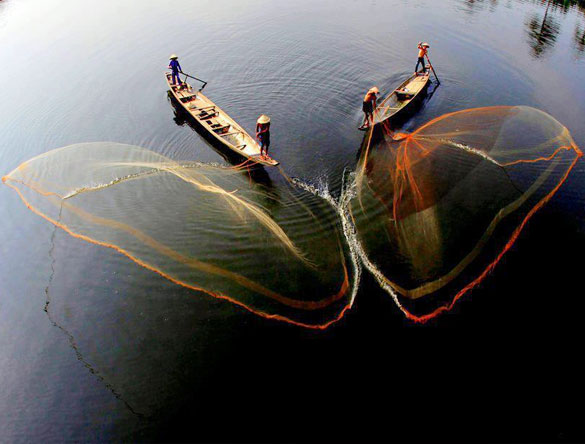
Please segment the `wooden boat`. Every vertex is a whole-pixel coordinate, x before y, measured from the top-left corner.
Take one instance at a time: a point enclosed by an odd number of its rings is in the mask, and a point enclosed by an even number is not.
[[[170,72],[165,73],[168,86],[174,97],[187,113],[191,115],[200,125],[215,140],[220,144],[235,152],[239,155],[256,163],[269,166],[277,166],[279,162],[269,157],[260,157],[261,150],[258,142],[252,137],[241,127],[226,113],[202,93],[194,91],[192,87],[185,82],[183,88],[179,89],[178,85],[172,85],[172,77]]]
[[[391,123],[406,115],[412,109],[412,105],[420,99],[424,94],[429,84],[430,78],[430,72],[414,74],[393,91],[378,105],[374,114],[374,124],[380,123],[387,120]]]

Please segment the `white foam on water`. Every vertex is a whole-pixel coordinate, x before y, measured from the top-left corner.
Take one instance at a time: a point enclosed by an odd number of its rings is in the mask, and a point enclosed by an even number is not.
[[[451,140],[440,140],[444,143],[455,147],[461,149],[474,155],[476,155],[502,168],[502,165],[495,160],[484,152],[464,144],[458,143]]]
[[[334,199],[325,183],[321,181],[319,186],[314,186],[297,178],[291,178],[291,183],[299,188],[325,200],[333,207],[340,218],[343,234],[347,242],[354,271],[354,281],[349,306],[352,307],[358,291],[361,274],[361,264],[359,259],[359,255],[356,249],[359,245],[356,244],[356,235],[355,228],[347,214],[344,214],[346,208]],[[342,197],[344,195],[342,187]]]
[[[298,179],[292,179],[293,184],[304,190],[320,197],[327,201],[336,211],[340,218],[342,226],[342,230],[349,248],[356,276],[350,302],[350,306],[352,306],[356,297],[361,273],[361,265],[365,266],[368,271],[372,274],[382,289],[390,295],[397,306],[404,313],[408,313],[399,301],[397,292],[388,283],[383,274],[375,264],[370,260],[358,238],[357,231],[350,214],[349,205],[352,198],[356,197],[357,182],[355,172],[351,172],[344,175],[340,197],[338,201],[333,198],[326,186],[315,187]]]

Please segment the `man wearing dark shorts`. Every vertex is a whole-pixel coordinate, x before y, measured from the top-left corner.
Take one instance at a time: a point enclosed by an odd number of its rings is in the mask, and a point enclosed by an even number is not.
[[[415,67],[415,71],[414,74],[417,74],[418,70],[419,64],[422,65],[422,72],[425,73],[426,71],[425,60],[425,56],[427,56],[427,52],[429,47],[430,47],[428,43],[425,43],[419,42],[418,47],[419,50],[417,63]]]
[[[261,153],[261,157],[268,157],[268,151],[270,144],[270,118],[266,115],[261,115],[257,121],[256,132],[256,136],[260,146]]]
[[[380,93],[377,87],[372,87],[367,93],[364,98],[362,110],[363,108],[364,115],[364,121],[360,129],[364,129],[368,127],[373,124],[374,117],[373,114],[376,107],[376,103],[377,99],[376,94]]]

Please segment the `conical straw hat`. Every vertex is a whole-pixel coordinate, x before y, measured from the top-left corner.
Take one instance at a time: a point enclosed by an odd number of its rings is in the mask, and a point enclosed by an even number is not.
[[[257,123],[261,124],[265,124],[270,122],[270,118],[266,115],[263,114],[258,118]]]
[[[379,93],[379,89],[375,86],[371,88],[370,89],[368,92],[369,92],[377,94]]]
[[[170,60],[174,59],[176,59],[179,57],[175,54],[172,54],[169,58]]]

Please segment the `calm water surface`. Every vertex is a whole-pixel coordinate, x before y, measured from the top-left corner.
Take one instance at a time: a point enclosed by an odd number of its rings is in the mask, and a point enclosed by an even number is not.
[[[580,412],[571,406],[584,395],[580,358],[584,330],[582,326],[581,254],[585,245],[584,201],[585,171],[581,161],[553,200],[531,220],[514,247],[487,280],[446,315],[422,326],[408,322],[366,271],[354,307],[341,321],[322,333],[261,319],[232,305],[177,286],[114,252],[76,240],[31,213],[9,187],[1,187],[0,249],[0,437],[2,441],[118,440],[122,439],[216,441],[451,439],[534,440],[569,440],[579,438]],[[413,71],[418,40],[430,41],[430,55],[442,83],[405,127],[409,130],[437,116],[460,109],[496,105],[527,105],[542,109],[567,126],[579,146],[585,147],[585,6],[568,2],[494,0],[342,1],[146,1],[0,0],[0,172],[4,175],[31,157],[72,143],[108,141],[142,146],[176,160],[225,163],[223,157],[208,145],[168,100],[163,75],[170,52],[178,53],[184,70],[210,82],[204,91],[250,132],[259,113],[272,116],[272,152],[289,175],[339,194],[344,172],[355,168],[363,133],[358,132],[362,94],[374,84],[387,92]],[[264,181],[282,181],[273,170]]]

